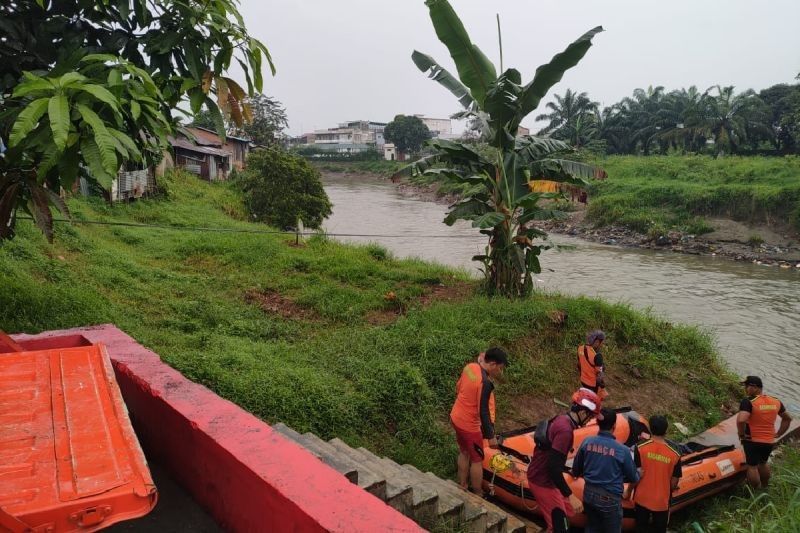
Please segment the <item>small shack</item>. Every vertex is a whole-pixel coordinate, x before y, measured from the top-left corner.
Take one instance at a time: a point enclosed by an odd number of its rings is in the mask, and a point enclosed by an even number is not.
[[[170,138],[170,143],[173,149],[175,166],[198,175],[203,179],[210,181],[223,181],[227,179],[231,166],[231,153],[215,147],[198,145],[186,138]]]

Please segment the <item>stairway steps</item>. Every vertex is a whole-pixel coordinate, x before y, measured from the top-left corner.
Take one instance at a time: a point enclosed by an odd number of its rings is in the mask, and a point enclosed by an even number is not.
[[[364,448],[358,448],[358,451],[374,464],[381,465],[388,479],[394,479],[402,483],[412,486],[412,497],[413,517],[422,527],[430,528],[434,526],[437,519],[439,503],[438,498],[438,493],[427,486],[418,484],[418,479],[409,472],[393,461],[387,458],[378,456]]]
[[[458,530],[473,533],[526,533],[526,525],[514,515],[475,494],[464,490],[453,481],[441,479],[430,472],[423,472],[411,465],[400,465],[388,458],[378,456],[365,448],[353,448],[339,439],[324,440],[310,432],[302,434],[279,422],[272,427],[287,438],[305,448],[321,461],[342,474],[353,483],[379,498],[398,511],[414,520],[427,529],[442,531]]]
[[[341,473],[350,481],[355,484],[358,484],[358,469],[341,461],[336,457],[327,455],[307,441],[304,436],[282,423],[271,426],[277,431],[287,438],[302,446],[322,461]]]
[[[368,492],[385,501],[386,497],[386,479],[376,475],[368,470],[360,467],[360,464],[355,461],[350,457],[346,455],[329,443],[311,432],[301,434],[305,442],[319,452],[323,457],[323,462],[327,457],[334,458],[341,464],[345,465],[349,469],[355,469],[358,473],[358,485]]]
[[[359,472],[363,469],[370,472],[377,477],[381,477],[386,480],[386,497],[384,501],[389,505],[398,511],[407,516],[411,513],[412,507],[412,488],[410,485],[399,483],[395,480],[386,478],[382,473],[380,469],[366,461],[362,454],[349,446],[338,438],[335,438],[328,442],[342,453],[359,465]]]
[[[482,533],[487,530],[488,512],[483,505],[475,505],[474,501],[468,500],[464,497],[464,491],[459,488],[458,490],[453,490],[452,485],[430,472],[422,472],[412,465],[407,464],[402,467],[417,474],[431,483],[441,495],[457,499],[463,503],[461,522],[462,526],[466,527],[467,531],[475,533]]]

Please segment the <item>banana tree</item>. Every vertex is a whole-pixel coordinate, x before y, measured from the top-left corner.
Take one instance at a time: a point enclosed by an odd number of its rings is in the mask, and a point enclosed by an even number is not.
[[[485,253],[472,258],[483,264],[487,293],[516,297],[529,295],[533,286],[532,273],[541,272],[539,256],[545,245],[533,241],[546,235],[534,226],[535,221],[558,216],[558,212],[542,202],[559,194],[530,192],[529,181],[542,179],[584,186],[588,179],[605,177],[604,170],[566,159],[572,149],[567,143],[546,137],[516,136],[521,121],[535,110],[549,89],[560,80],[564,72],[578,63],[590,47],[592,38],[603,29],[599,26],[584,34],[546,64],[539,67],[531,81],[523,85],[520,72],[512,68],[498,75],[494,65],[471,40],[459,18],[447,0],[426,0],[437,37],[448,49],[457,69],[457,78],[429,56],[414,50],[412,59],[418,68],[450,91],[464,108],[461,117],[472,119],[480,125],[482,137],[488,140],[491,150],[480,153],[467,144],[439,139],[428,141],[434,153],[411,164],[403,172],[435,174],[444,180],[471,185],[462,199],[451,206],[444,222],[451,225],[458,219],[468,220],[490,239]]]

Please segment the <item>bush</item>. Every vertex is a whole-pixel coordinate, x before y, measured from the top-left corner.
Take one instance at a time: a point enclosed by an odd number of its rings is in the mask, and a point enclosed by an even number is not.
[[[276,148],[254,150],[248,157],[246,169],[234,183],[242,189],[246,208],[253,219],[284,229],[296,226],[298,218],[309,228],[319,228],[323,220],[331,214],[331,205],[320,179],[320,173],[303,158]]]

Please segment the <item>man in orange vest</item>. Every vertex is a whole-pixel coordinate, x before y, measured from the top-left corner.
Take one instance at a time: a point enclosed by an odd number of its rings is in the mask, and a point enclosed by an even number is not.
[[[640,479],[635,486],[634,498],[637,533],[666,533],[668,524],[671,494],[677,487],[682,474],[679,451],[664,438],[669,424],[665,416],[656,415],[649,419],[651,438],[637,444],[634,448],[634,462],[639,469]]]
[[[451,422],[455,431],[459,449],[458,466],[458,481],[464,489],[468,488],[468,481],[473,492],[482,495],[482,468],[484,439],[488,440],[488,446],[495,448],[499,445],[494,432],[495,412],[494,384],[492,380],[500,376],[508,363],[507,355],[501,348],[491,348],[478,356],[478,361],[466,364],[456,385],[456,398],[450,414]]]
[[[590,390],[596,393],[603,399],[607,396],[604,389],[605,385],[604,380],[604,362],[600,350],[605,340],[606,336],[604,332],[600,330],[596,330],[588,333],[586,344],[580,345],[577,352],[578,360],[577,367],[580,373],[581,386]]]
[[[771,474],[770,469],[767,463],[774,446],[775,439],[783,435],[789,428],[792,419],[781,402],[775,398],[762,394],[763,384],[759,376],[747,376],[742,383],[745,387],[747,397],[741,401],[737,418],[737,427],[739,438],[742,442],[748,467],[747,472],[748,483],[754,488],[767,488]],[[777,434],[775,430],[775,422],[778,417],[782,418]]]

